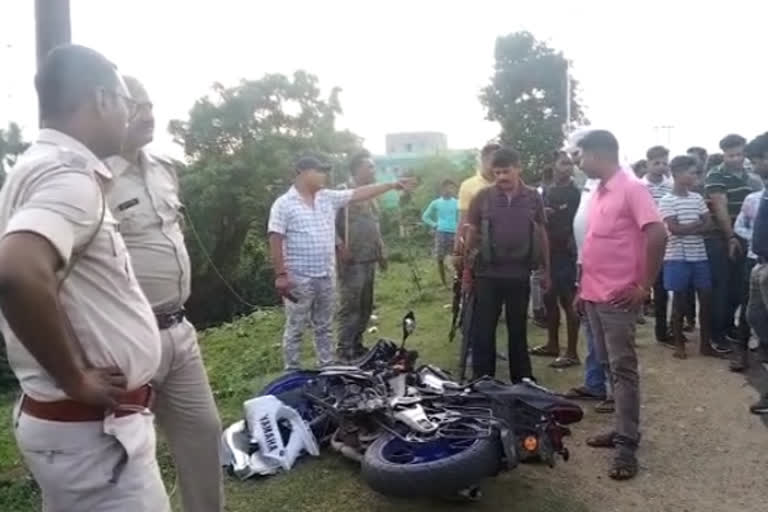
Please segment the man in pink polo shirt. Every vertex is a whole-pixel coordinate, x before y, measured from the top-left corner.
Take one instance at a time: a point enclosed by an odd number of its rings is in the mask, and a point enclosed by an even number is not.
[[[586,314],[593,330],[598,361],[609,371],[614,395],[616,425],[613,431],[592,437],[587,442],[590,446],[617,448],[610,477],[617,480],[629,479],[637,475],[638,465],[635,453],[639,442],[639,381],[637,357],[634,345],[637,312],[650,292],[661,266],[666,242],[666,231],[651,195],[644,184],[621,171],[618,156],[618,141],[609,131],[597,130],[586,135],[578,144],[582,151],[582,168],[589,178],[599,179],[600,183],[589,206],[588,227],[582,253],[582,271],[577,308]]]

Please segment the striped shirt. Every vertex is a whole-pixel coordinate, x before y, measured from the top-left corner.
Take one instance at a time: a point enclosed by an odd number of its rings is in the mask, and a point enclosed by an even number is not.
[[[722,165],[708,172],[705,181],[705,191],[708,197],[715,193],[724,193],[727,198],[727,208],[732,224],[741,210],[741,207],[746,197],[751,193],[757,191],[762,190],[763,186],[760,179],[744,170],[736,172],[732,172]]]
[[[700,220],[703,215],[707,215],[709,211],[703,198],[699,193],[690,192],[685,196],[679,196],[671,193],[664,196],[659,203],[660,216],[666,221],[673,218],[681,225],[691,224]],[[703,235],[699,234],[689,235],[678,235],[670,234],[667,243],[664,261],[678,261],[693,262],[708,261]]]
[[[662,178],[661,182],[657,183],[650,181],[646,175],[641,180],[648,189],[654,201],[658,207],[661,199],[672,192],[672,181],[666,176]]]

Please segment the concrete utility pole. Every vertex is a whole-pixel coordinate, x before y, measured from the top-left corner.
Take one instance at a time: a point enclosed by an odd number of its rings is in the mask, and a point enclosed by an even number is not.
[[[35,0],[36,44],[37,63],[38,67],[45,57],[54,47],[71,42],[70,0]]]

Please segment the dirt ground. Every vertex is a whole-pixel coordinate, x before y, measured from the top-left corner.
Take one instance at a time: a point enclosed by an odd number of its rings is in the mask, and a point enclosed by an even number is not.
[[[649,329],[643,328],[639,334],[642,400],[641,419],[642,439],[639,454],[641,470],[637,478],[628,482],[614,482],[606,475],[613,452],[588,448],[584,442],[590,434],[612,425],[611,415],[596,414],[588,401],[585,420],[577,426],[570,443],[572,459],[546,475],[557,486],[564,486],[592,512],[709,512],[762,512],[768,510],[768,429],[759,417],[749,414],[748,407],[759,395],[754,386],[761,388],[768,383],[764,369],[754,362],[749,377],[729,372],[726,362],[694,355],[683,361],[673,359],[671,350],[656,345],[648,335]]]

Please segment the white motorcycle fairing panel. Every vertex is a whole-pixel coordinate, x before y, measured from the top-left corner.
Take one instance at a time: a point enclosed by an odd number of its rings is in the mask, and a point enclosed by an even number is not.
[[[225,430],[222,436],[223,452],[223,465],[231,466],[234,474],[241,479],[246,479],[254,475],[269,475],[277,473],[281,469],[287,472],[303,452],[316,456],[319,455],[319,448],[313,434],[296,410],[288,406],[272,395],[267,395],[248,400],[244,404],[245,419],[235,423]],[[279,425],[281,421],[290,424],[290,431],[287,441],[284,441]]]

